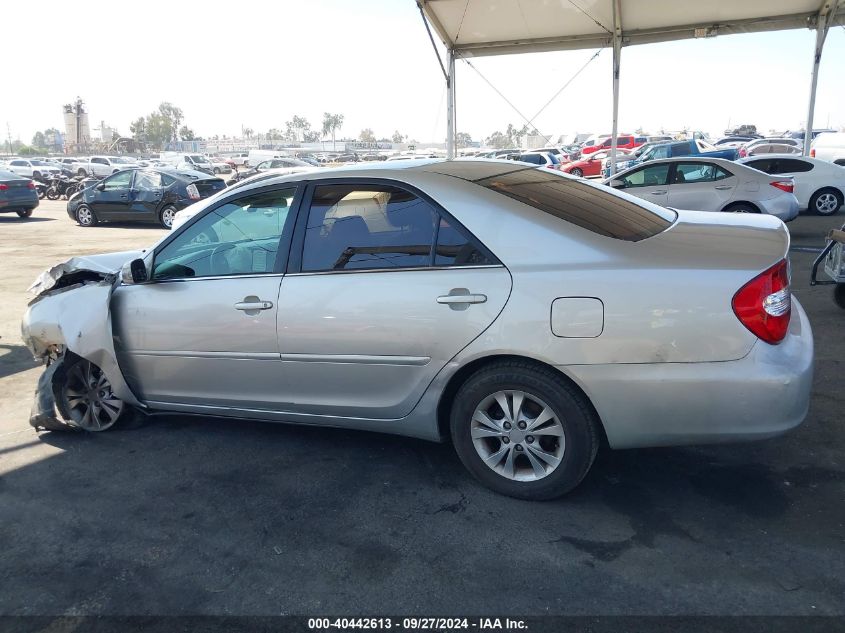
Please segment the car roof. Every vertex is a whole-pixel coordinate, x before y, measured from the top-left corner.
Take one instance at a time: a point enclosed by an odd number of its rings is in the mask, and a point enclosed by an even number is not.
[[[785,153],[764,153],[766,154],[761,154],[744,157],[734,162],[745,163],[754,160],[781,159],[806,160],[815,164],[821,164],[837,166],[833,163],[812,157],[799,154]]]

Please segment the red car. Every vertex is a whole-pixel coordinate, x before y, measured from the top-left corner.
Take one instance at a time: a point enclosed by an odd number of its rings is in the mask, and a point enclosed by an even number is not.
[[[642,136],[622,135],[617,138],[617,149],[632,150],[646,142],[647,138]],[[611,146],[611,136],[601,142],[591,146],[584,146],[581,151],[582,156],[591,154],[600,150],[609,150]]]
[[[603,160],[610,156],[610,150],[603,149],[578,160],[562,165],[560,169],[563,173],[568,173],[574,176],[592,177],[601,175]],[[617,163],[621,158],[630,152],[620,149],[617,153]]]

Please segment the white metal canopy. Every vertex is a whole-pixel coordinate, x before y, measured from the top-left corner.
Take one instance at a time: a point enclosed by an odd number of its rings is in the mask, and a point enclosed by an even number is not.
[[[818,68],[825,37],[831,25],[845,25],[845,0],[416,0],[419,7],[446,47],[449,55],[448,87],[447,150],[451,158],[455,151],[454,58],[609,47],[613,50],[613,155],[617,130],[619,66],[622,46],[731,34],[802,28],[816,29],[817,33],[805,141],[805,152],[809,151]]]

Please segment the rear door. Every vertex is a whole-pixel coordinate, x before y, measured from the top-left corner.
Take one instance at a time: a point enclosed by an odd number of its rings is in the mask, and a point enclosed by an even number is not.
[[[684,209],[706,211],[719,211],[731,200],[738,183],[738,178],[724,168],[714,163],[704,162],[677,162],[673,166],[670,176],[671,183],[668,187],[668,206],[679,209]]]
[[[491,253],[433,201],[402,184],[349,178],[310,186],[298,221],[289,271],[282,284],[279,302],[278,331],[285,378],[278,388],[296,413],[384,419],[400,418],[410,413],[432,380],[451,358],[478,336],[493,322],[505,305],[512,283],[508,272]]]
[[[622,183],[617,188],[622,189],[628,193],[662,206],[668,206],[668,180],[671,163],[653,163],[649,162],[614,180]]]
[[[161,206],[164,189],[162,178],[162,174],[153,171],[137,170],[134,174],[134,179],[130,191],[130,203],[127,215],[132,219],[140,221],[157,221],[159,207]]]

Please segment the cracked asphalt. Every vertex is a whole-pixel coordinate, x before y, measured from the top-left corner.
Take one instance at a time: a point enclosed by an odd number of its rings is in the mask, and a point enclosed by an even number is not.
[[[845,406],[845,312],[833,304],[829,287],[808,288],[811,252],[793,251],[793,289],[810,315],[816,338],[816,374],[810,415],[801,427],[784,437],[753,444],[601,452],[589,476],[575,492],[555,502],[531,503],[495,495],[473,482],[448,446],[362,432],[177,416],[141,420],[106,434],[35,433],[26,422],[39,371],[21,344],[18,323],[27,301],[24,289],[43,268],[71,255],[148,246],[162,230],[124,226],[80,229],[65,216],[62,202],[44,202],[31,223],[0,215],[0,544],[0,614],[32,615],[287,614],[469,614],[526,615],[663,614],[844,615],[845,609],[845,472],[843,465]],[[827,230],[845,221],[839,218],[801,217],[790,225],[795,246],[818,248]]]

